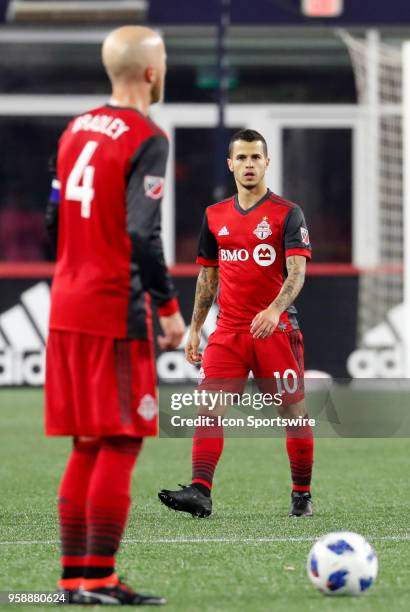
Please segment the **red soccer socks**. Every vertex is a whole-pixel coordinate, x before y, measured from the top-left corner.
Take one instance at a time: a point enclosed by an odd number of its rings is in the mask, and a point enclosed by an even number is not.
[[[112,437],[88,442],[75,442],[60,488],[59,505],[63,573],[60,587],[69,588],[68,583],[80,577],[91,579],[103,578],[114,573],[115,558],[126,523],[130,505],[130,488],[133,469],[142,445],[142,439],[122,437]]]
[[[90,483],[87,499],[86,513],[87,529],[87,550],[84,562],[85,569],[84,576],[88,579],[96,579],[105,577],[113,573],[115,564],[115,555],[119,547],[128,516],[130,504],[130,491],[132,474],[134,466],[142,445],[142,440],[123,437],[112,437],[103,439]]]
[[[193,440],[192,453],[192,484],[199,484],[205,486],[211,491],[214,472],[222,453],[224,444],[224,437],[223,426],[216,425],[216,417],[214,417],[214,424],[210,426],[197,426]]]
[[[308,424],[300,427],[287,427],[286,432],[286,446],[290,465],[293,491],[299,491],[301,492],[310,491],[310,487],[313,463],[314,443],[312,428]]]
[[[63,579],[74,579],[83,576],[83,565],[87,544],[87,536],[85,510],[88,489],[90,480],[99,450],[99,442],[95,440],[86,442],[75,440],[73,449],[69,458],[63,478],[60,485],[58,506],[62,552]]]

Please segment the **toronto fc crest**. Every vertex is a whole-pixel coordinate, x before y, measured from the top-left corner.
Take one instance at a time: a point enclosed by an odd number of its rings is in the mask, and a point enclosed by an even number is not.
[[[263,219],[257,226],[253,233],[261,240],[266,240],[272,233],[270,226],[268,222],[267,217],[264,217]]]
[[[150,198],[156,200],[161,198],[163,194],[164,186],[164,177],[146,175],[144,178],[144,187],[145,195]]]

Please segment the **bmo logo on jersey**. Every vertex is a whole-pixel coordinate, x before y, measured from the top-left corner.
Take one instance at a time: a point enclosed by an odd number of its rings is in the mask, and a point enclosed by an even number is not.
[[[220,249],[220,257],[221,261],[233,262],[242,261],[247,261],[249,258],[249,252],[245,249]]]
[[[272,245],[268,244],[260,244],[255,247],[252,254],[255,262],[259,265],[264,267],[273,264],[276,258],[276,252]],[[228,262],[244,262],[250,259],[250,253],[245,249],[220,249],[220,260]]]
[[[260,244],[255,247],[253,251],[253,258],[257,264],[264,267],[273,264],[276,258],[276,252],[272,245],[268,244]]]

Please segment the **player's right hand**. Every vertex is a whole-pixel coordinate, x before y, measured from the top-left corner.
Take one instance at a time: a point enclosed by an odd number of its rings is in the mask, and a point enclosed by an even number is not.
[[[185,354],[187,361],[193,365],[199,364],[202,360],[202,353],[199,352],[200,340],[201,340],[200,333],[196,331],[191,329],[185,348]]]
[[[179,311],[169,316],[159,317],[159,321],[164,334],[163,336],[158,336],[157,339],[160,350],[169,350],[178,348],[182,341],[185,331],[185,323]]]

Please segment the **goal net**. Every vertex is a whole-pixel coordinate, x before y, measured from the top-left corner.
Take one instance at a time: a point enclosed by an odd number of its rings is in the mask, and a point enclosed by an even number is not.
[[[370,255],[365,273],[360,276],[359,287],[359,307],[358,346],[368,346],[371,332],[391,317],[397,316],[403,301],[403,180],[402,55],[401,48],[381,43],[377,32],[373,31],[364,39],[358,39],[345,32],[339,32],[350,54],[355,77],[359,103],[362,107],[366,122],[368,160],[366,182],[368,191],[367,196],[372,201],[359,205],[368,205],[375,218],[369,219],[366,240]],[[396,338],[396,346],[401,344],[401,338]],[[385,343],[391,347],[391,339]],[[381,335],[377,341],[382,345]],[[399,369],[392,369],[399,374]]]

